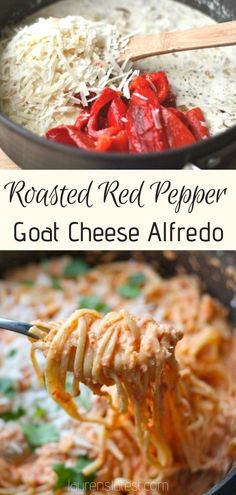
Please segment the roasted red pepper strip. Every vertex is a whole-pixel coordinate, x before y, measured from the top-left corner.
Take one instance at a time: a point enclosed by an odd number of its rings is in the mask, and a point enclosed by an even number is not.
[[[137,102],[137,104],[139,103],[143,105],[147,104],[148,103],[152,104],[153,106],[159,108],[160,105],[159,100],[157,95],[149,85],[146,86],[138,88],[132,93],[131,100],[136,98]]]
[[[75,126],[78,130],[84,130],[88,123],[90,116],[90,111],[88,110],[82,110],[79,116],[76,121]]]
[[[96,149],[95,148],[95,144],[94,140],[83,132],[79,130],[74,126],[70,126],[72,127],[68,127],[68,130],[70,138],[75,142],[77,147],[81,149],[92,150]]]
[[[121,152],[129,152],[129,143],[127,133],[124,129],[117,134],[117,135],[112,137],[112,145],[110,151]]]
[[[120,93],[111,89],[111,88],[108,87],[104,89],[100,95],[94,102],[91,107],[91,115],[94,115],[99,113],[102,109],[105,106],[118,96],[120,95]]]
[[[158,72],[154,73],[146,74],[145,77],[147,81],[153,89],[155,88],[157,93],[158,99],[161,104],[165,104],[164,103],[171,94],[171,90],[168,79],[165,73],[163,72]]]
[[[117,135],[113,136],[109,136],[109,134],[104,134],[99,137],[97,142],[96,145],[96,151],[104,152],[108,151],[123,152],[128,152],[129,150],[129,143],[126,131],[122,130]]]
[[[137,75],[139,76],[135,76],[131,81],[129,87],[131,93],[135,92],[136,90],[143,89],[149,89],[150,87],[150,85],[145,76],[146,75]]]
[[[112,137],[107,134],[102,134],[98,139],[96,143],[96,151],[102,152],[106,152],[111,148],[112,138]]]
[[[165,131],[162,121],[161,111],[161,107],[155,94],[150,90],[151,99],[144,98],[147,90],[143,90],[139,97],[136,92],[132,95],[127,115],[128,122],[126,126],[129,142],[130,152],[140,152],[163,151],[169,148],[169,147]]]
[[[96,140],[97,139],[101,136],[105,134],[106,135],[114,136],[115,135],[120,131],[120,128],[114,127],[106,127],[106,126],[98,130],[96,130],[97,118],[97,116],[93,116],[91,117],[90,118],[87,127],[87,132],[90,137]]]
[[[109,88],[105,88],[99,97],[96,99],[91,108],[90,117],[87,126],[88,134],[94,138],[98,138],[101,133],[102,135],[107,127],[107,111],[105,118],[102,114],[102,112],[106,106],[114,100],[119,94],[118,92],[113,90]]]
[[[177,148],[191,145],[196,143],[196,139],[192,133],[180,119],[170,110],[168,108],[162,107],[162,115],[164,122],[168,140],[170,148]]]
[[[131,93],[138,91],[142,89],[152,89],[158,97],[159,103],[164,104],[167,100],[175,102],[170,86],[167,76],[164,72],[156,72],[154,73],[146,74],[142,76],[137,76],[131,81],[130,88]]]
[[[169,112],[170,111],[183,122],[185,126],[191,130],[190,127],[190,125],[187,116],[180,110],[176,108],[170,107],[168,107]]]
[[[68,130],[68,126],[58,126],[58,127],[50,129],[46,134],[46,136],[48,140],[67,145],[76,146],[78,146],[76,144],[70,136]]]
[[[47,134],[47,138],[52,141],[69,145],[77,147],[81,149],[93,150],[95,147],[94,139],[93,141],[89,136],[79,130],[74,126],[60,126],[57,128],[51,129]]]
[[[199,108],[194,108],[186,113],[185,115],[189,123],[190,128],[192,132],[197,140],[204,140],[209,138],[210,134],[209,129],[206,122],[205,117],[201,109]]]
[[[127,104],[123,101],[121,97],[117,96],[112,102],[108,111],[107,120],[108,126],[111,127],[124,128],[126,121],[121,119],[125,119],[127,112],[128,108]]]

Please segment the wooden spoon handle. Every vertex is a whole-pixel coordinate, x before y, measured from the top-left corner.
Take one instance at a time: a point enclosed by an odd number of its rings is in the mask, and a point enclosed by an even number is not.
[[[183,31],[179,31],[168,33],[167,32],[156,35],[140,36],[135,36],[131,38],[126,51],[122,56],[122,60],[125,60],[130,53],[130,59],[134,61],[154,56],[171,53],[185,51],[207,48],[228,46],[236,44],[236,21],[227,22],[213,25],[200,28],[196,28]]]

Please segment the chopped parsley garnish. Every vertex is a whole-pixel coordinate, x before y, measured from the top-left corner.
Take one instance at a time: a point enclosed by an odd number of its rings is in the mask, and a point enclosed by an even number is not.
[[[13,357],[18,353],[17,349],[11,349],[7,354],[7,358],[12,358]]]
[[[82,275],[84,275],[89,269],[89,267],[87,263],[81,259],[77,258],[79,259],[74,259],[71,261],[65,266],[63,274],[65,277],[72,278]]]
[[[1,395],[5,395],[9,397],[13,397],[15,395],[16,391],[15,385],[15,381],[9,378],[0,378],[0,393]]]
[[[118,289],[118,293],[122,298],[127,299],[133,299],[137,297],[140,293],[140,288],[136,286],[127,284],[127,285],[120,286]]]
[[[4,420],[5,422],[10,421],[14,421],[21,418],[22,417],[26,414],[25,410],[23,408],[19,407],[16,411],[7,411],[0,414],[0,418]]]
[[[60,279],[56,277],[51,277],[51,280],[52,288],[56,290],[63,290],[63,288],[61,284]]]
[[[48,271],[50,266],[50,260],[48,259],[43,259],[40,264],[42,268],[46,271]]]
[[[141,286],[145,283],[146,279],[145,275],[144,274],[140,272],[137,272],[135,273],[129,277],[129,285],[136,286],[140,287]]]
[[[30,279],[26,279],[28,280],[23,280],[21,281],[22,285],[23,285],[30,288],[31,286],[32,288],[35,284],[35,281]]]
[[[22,424],[21,427],[25,437],[30,445],[33,449],[40,447],[45,444],[50,443],[58,442],[60,438],[59,432],[54,425],[47,423],[39,424],[35,425],[31,424]]]
[[[140,294],[142,285],[144,284],[146,279],[144,274],[140,272],[137,272],[130,276],[127,284],[123,285],[118,288],[118,294],[122,297],[126,299],[132,299],[136,298]]]
[[[54,489],[60,489],[72,485],[76,486],[79,490],[90,491],[91,489],[91,483],[93,483],[96,477],[95,473],[89,476],[84,476],[82,472],[84,468],[91,464],[91,460],[84,456],[79,459],[76,463],[74,467],[67,467],[63,464],[56,464],[52,466],[54,471],[57,475],[57,482]]]
[[[40,407],[37,407],[33,415],[33,419],[36,419],[34,420],[45,418],[47,416],[47,412],[46,410],[39,406]]]
[[[101,313],[104,313],[109,312],[111,308],[109,307],[110,306],[103,301],[102,301],[100,297],[95,295],[91,295],[91,296],[82,297],[79,303],[79,309],[88,309],[95,310]]]

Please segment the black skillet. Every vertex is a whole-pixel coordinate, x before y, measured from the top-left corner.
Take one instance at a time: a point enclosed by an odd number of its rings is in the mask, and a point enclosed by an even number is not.
[[[151,252],[139,252],[135,253],[127,252],[111,252],[71,253],[75,256],[83,257],[88,262],[92,265],[103,262],[128,259],[131,257],[144,260],[153,264],[163,277],[170,277],[177,273],[181,273],[185,272],[197,275],[201,280],[203,289],[210,293],[212,296],[217,298],[228,308],[231,321],[234,326],[236,325],[236,252],[222,252],[177,252],[173,253]],[[41,252],[2,252],[0,260],[0,274],[6,270],[27,262],[36,261],[46,257],[60,255],[63,253]],[[205,495],[236,495],[236,469],[234,469],[220,482]],[[193,495],[187,492],[182,495]]]

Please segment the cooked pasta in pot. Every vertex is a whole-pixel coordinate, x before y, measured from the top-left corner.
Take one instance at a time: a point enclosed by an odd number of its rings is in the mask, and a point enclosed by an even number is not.
[[[198,279],[184,275],[164,280],[148,265],[136,261],[108,264],[90,269],[81,261],[64,257],[12,271],[0,284],[0,300],[1,314],[24,321],[41,320],[40,339],[33,346],[45,346],[43,350],[44,357],[35,349],[39,368],[46,377],[48,392],[38,384],[29,359],[30,349],[26,341],[3,333],[1,339],[0,400],[0,465],[0,494],[52,494],[55,487],[61,495],[82,487],[93,493],[159,493],[182,494],[186,487],[191,495],[201,495],[230,469],[236,459],[235,408],[235,343],[225,309],[208,295],[202,293]],[[161,354],[151,345],[151,356],[161,363],[163,374],[159,371],[158,395],[160,400],[153,410],[153,373],[149,373],[149,382],[145,389],[145,373],[138,375],[144,363],[151,370],[150,360],[145,361],[145,353],[139,352],[140,361],[132,380],[133,397],[120,391],[129,376],[129,367],[117,383],[119,355],[125,364],[125,351],[131,356],[129,342],[140,336],[141,345],[148,336],[153,343],[151,327],[165,353]],[[97,361],[96,376],[88,365],[86,375],[75,376],[80,367],[75,366],[79,332],[85,331],[85,319],[87,335],[95,342],[93,364],[96,359],[96,350],[100,340],[92,337],[106,335],[109,350],[115,345],[115,358]],[[70,418],[47,394],[53,391],[53,382],[49,382],[53,372],[58,384],[56,400],[61,403],[66,399],[75,401],[77,411],[85,422]],[[59,334],[66,339],[58,356],[57,366],[53,371],[55,340]],[[137,433],[139,407],[147,424],[147,428],[142,424],[140,438]],[[160,455],[160,438],[165,441],[165,456]],[[114,331],[125,337],[119,343],[114,336]],[[150,431],[151,442],[145,444],[145,434]],[[91,396],[85,385],[93,388],[96,393]],[[138,394],[144,390],[148,393],[145,400]],[[114,372],[113,379],[107,378],[108,369]],[[78,382],[84,382],[79,395]],[[162,341],[163,332],[167,337],[167,342]],[[137,375],[136,395],[134,380]],[[46,323],[53,320],[59,324]],[[134,402],[138,405],[135,413]],[[76,326],[80,319],[80,329]]]

